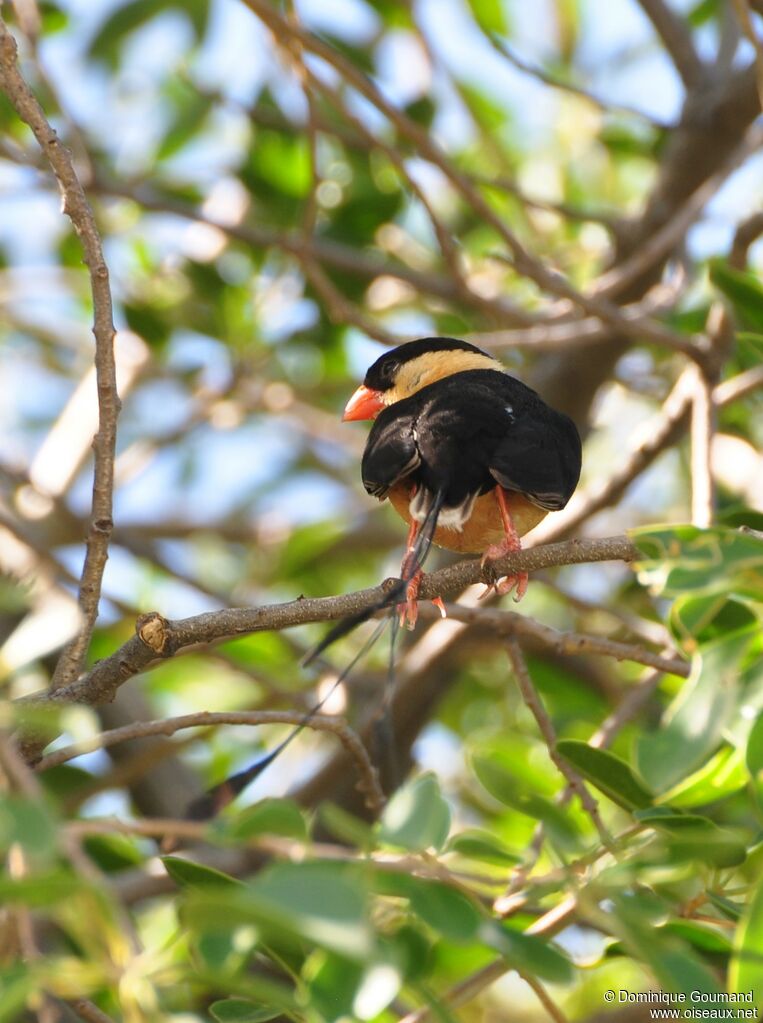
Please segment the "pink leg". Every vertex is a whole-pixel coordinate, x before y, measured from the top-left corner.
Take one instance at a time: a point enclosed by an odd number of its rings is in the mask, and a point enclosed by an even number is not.
[[[416,538],[418,534],[419,524],[412,519],[410,525],[406,543],[406,552],[401,567],[401,578],[410,577],[406,590],[406,602],[399,604],[397,608],[401,627],[405,626],[412,631],[415,627],[418,614],[418,593],[424,574],[420,568],[415,568],[414,554]],[[442,601],[439,597],[432,601],[438,608],[443,618],[447,616]]]
[[[511,517],[504,490],[499,486],[495,491],[505,533],[505,539],[499,544],[490,545],[486,550],[482,558],[482,565],[511,553],[521,550],[521,542]],[[500,595],[505,595],[516,587],[515,602],[519,602],[526,592],[529,580],[528,573],[520,572],[495,581],[487,590],[485,595],[493,589]]]

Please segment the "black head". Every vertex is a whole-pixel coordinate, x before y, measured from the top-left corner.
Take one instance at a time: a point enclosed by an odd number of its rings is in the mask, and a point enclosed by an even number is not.
[[[363,385],[373,390],[383,392],[393,387],[399,370],[401,366],[425,354],[449,351],[464,351],[486,356],[490,358],[489,354],[471,343],[458,339],[438,337],[428,337],[403,344],[381,356],[367,371]]]

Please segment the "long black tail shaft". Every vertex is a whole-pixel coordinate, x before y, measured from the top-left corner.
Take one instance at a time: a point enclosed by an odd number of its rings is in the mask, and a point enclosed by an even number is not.
[[[245,769],[227,778],[190,803],[186,811],[186,819],[202,821],[213,818],[269,767],[320,711],[339,685],[345,680],[359,661],[369,652],[386,627],[387,619],[383,619],[360,650],[343,670],[318,702],[306,712],[303,718],[277,746]],[[407,561],[407,569],[381,600],[362,610],[339,621],[303,658],[302,665],[307,667],[331,645],[386,608],[392,608],[405,597],[408,585],[423,565],[430,551],[444,497],[443,491],[438,491],[434,496],[416,540],[412,555]],[[392,698],[388,684],[385,703]],[[394,629],[392,651],[394,650],[394,640],[398,630]]]

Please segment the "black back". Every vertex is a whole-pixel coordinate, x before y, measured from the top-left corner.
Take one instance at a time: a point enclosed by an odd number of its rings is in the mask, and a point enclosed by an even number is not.
[[[564,507],[578,483],[581,465],[581,444],[577,428],[567,416],[550,408],[533,390],[504,372],[478,369],[460,372],[439,380],[382,411],[373,424],[362,459],[362,479],[367,492],[382,498],[394,484],[406,478],[433,494],[440,490],[445,493],[444,510],[460,506],[472,496],[485,493],[499,484],[506,489],[522,493],[539,506],[553,511]]]

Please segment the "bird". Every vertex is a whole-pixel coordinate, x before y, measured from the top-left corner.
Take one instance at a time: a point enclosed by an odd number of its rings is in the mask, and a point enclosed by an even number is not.
[[[368,368],[364,380],[348,400],[342,417],[344,421],[374,420],[362,456],[361,473],[364,490],[381,501],[387,499],[409,526],[400,578],[406,580],[405,603],[400,605],[401,623],[414,629],[417,617],[417,598],[423,574],[419,564],[422,523],[435,519],[432,540],[437,546],[460,553],[481,554],[483,566],[521,548],[521,539],[551,511],[561,510],[571,498],[580,478],[582,456],[581,437],[569,416],[550,407],[533,389],[509,374],[499,360],[470,342],[448,337],[428,337],[405,343],[385,353]],[[522,572],[494,581],[489,589],[503,595],[515,590],[514,600],[522,600],[528,585],[528,573]]]

